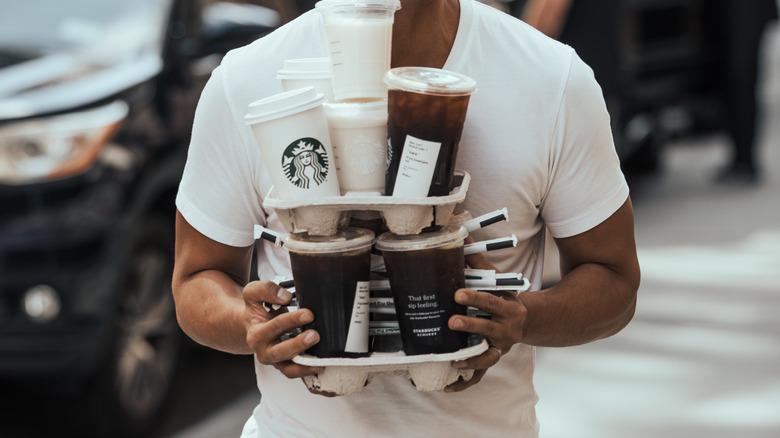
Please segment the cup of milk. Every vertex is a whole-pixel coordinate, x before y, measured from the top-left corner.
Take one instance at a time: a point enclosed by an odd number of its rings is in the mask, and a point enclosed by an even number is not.
[[[326,101],[333,101],[331,65],[329,57],[320,57],[318,58],[305,58],[285,60],[282,68],[277,73],[277,77],[280,81],[284,91],[288,91],[299,88],[303,88],[307,86],[313,86],[318,93],[322,93]]]
[[[343,0],[320,0],[315,6],[322,16],[329,46],[329,57],[332,64],[332,81],[335,100],[344,101],[386,98],[387,87],[383,80],[384,74],[390,69],[392,28],[395,13],[400,7],[400,0],[371,0],[367,1]]]
[[[385,174],[387,163],[387,100],[362,102],[330,102],[323,104],[328,122],[335,163],[342,195],[350,192],[383,194],[385,186]]]

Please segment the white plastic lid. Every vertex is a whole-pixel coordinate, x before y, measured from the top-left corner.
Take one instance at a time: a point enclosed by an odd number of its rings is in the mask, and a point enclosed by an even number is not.
[[[366,0],[362,1],[354,0],[322,0],[315,3],[315,8],[319,10],[324,10],[336,8],[342,9],[346,8],[361,9],[385,9],[395,11],[401,8],[400,0]]]
[[[441,69],[425,67],[398,67],[390,70],[385,74],[384,81],[389,88],[426,94],[452,96],[469,95],[473,93],[476,88],[476,81],[465,75],[458,73]]]
[[[411,251],[443,247],[455,244],[463,244],[463,241],[468,235],[466,228],[461,226],[448,226],[438,231],[432,232],[427,232],[414,235],[398,235],[391,233],[384,233],[377,238],[375,246],[379,251]]]
[[[289,235],[285,240],[285,247],[292,252],[301,253],[336,253],[352,251],[364,248],[369,247],[373,244],[375,236],[373,232],[367,229],[351,227],[344,229],[333,235],[329,236],[311,236],[306,233],[294,233]]]
[[[315,87],[309,86],[280,93],[251,103],[248,107],[250,112],[245,115],[245,123],[249,125],[269,121],[302,112],[320,105],[325,101],[324,95],[316,92]]]
[[[320,58],[308,58],[292,59],[284,61],[282,69],[277,72],[277,79],[327,79],[332,77],[332,68],[330,59],[327,57]]]
[[[387,100],[383,99],[381,100],[355,102],[326,102],[324,105],[327,112],[334,115],[355,116],[368,113],[387,113]]]

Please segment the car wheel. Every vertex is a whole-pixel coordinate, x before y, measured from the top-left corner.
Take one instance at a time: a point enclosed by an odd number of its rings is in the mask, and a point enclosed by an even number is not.
[[[176,319],[171,287],[173,264],[173,230],[169,223],[157,218],[150,218],[145,224],[131,244],[131,250],[122,268],[117,287],[117,296],[112,324],[112,336],[107,356],[97,378],[90,382],[89,396],[98,435],[113,436],[141,436],[153,427],[168,396],[177,370],[181,349],[183,336]]]

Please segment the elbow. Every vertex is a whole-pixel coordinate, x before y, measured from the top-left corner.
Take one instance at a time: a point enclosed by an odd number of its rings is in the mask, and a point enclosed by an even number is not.
[[[623,330],[633,319],[636,312],[639,286],[640,286],[641,277],[638,265],[637,264],[635,272],[628,276],[622,289],[622,309],[616,321],[616,329],[613,334]]]

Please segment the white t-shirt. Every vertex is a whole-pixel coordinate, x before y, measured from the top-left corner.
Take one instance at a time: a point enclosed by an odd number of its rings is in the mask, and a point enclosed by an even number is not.
[[[520,241],[516,249],[490,252],[488,257],[504,272],[523,272],[532,282],[532,290],[541,288],[545,224],[555,237],[567,237],[587,231],[612,215],[627,200],[628,188],[619,167],[602,94],[590,70],[570,48],[548,38],[519,20],[472,0],[461,0],[461,15],[456,40],[444,68],[474,77],[478,88],[471,99],[456,167],[468,171],[473,179],[463,206],[476,216],[507,206],[510,219],[473,233],[476,241],[516,234]],[[533,388],[534,348],[518,343],[489,370],[480,383],[460,393],[418,393],[405,378],[377,377],[358,394],[333,398],[311,395],[299,379],[287,379],[277,369],[255,363],[262,399],[246,426],[244,437],[358,437],[362,436],[413,437],[491,436],[536,437],[538,428],[534,408],[537,397]],[[250,102],[282,91],[276,73],[286,59],[327,56],[324,30],[317,12],[312,10],[264,38],[228,54],[209,82],[198,107],[188,159],[176,204],[188,222],[207,237],[228,245],[247,246],[253,243],[253,225],[258,223],[283,232],[282,226],[273,211],[264,211],[261,201],[272,185],[251,131],[242,121]],[[275,275],[289,275],[288,255],[263,240],[258,253],[260,278],[273,279]]]

